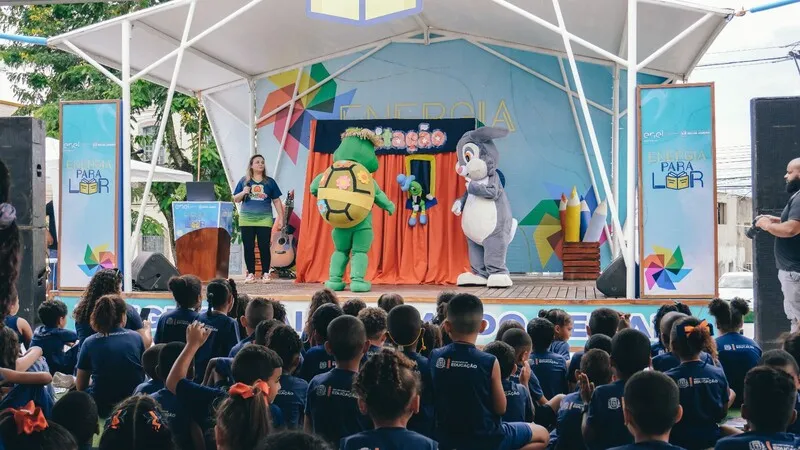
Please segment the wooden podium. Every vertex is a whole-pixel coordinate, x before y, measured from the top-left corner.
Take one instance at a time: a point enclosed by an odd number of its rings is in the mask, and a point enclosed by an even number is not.
[[[173,202],[173,219],[175,232],[177,269],[182,275],[189,274],[197,276],[205,283],[217,278],[228,278],[231,238],[233,226],[233,204],[225,202]]]

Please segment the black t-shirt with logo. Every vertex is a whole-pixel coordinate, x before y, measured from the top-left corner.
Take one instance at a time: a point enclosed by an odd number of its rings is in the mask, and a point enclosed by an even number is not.
[[[791,272],[800,272],[800,235],[789,238],[785,238],[775,237],[774,250],[777,268],[784,271]],[[790,199],[783,211],[781,215],[781,222],[792,220],[800,221],[800,197],[796,193]]]

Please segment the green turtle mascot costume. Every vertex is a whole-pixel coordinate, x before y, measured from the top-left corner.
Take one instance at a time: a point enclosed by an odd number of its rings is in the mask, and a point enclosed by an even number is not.
[[[393,215],[395,207],[371,175],[378,170],[379,164],[374,150],[383,146],[382,139],[369,129],[349,128],[343,134],[341,143],[333,155],[334,164],[312,181],[309,191],[318,199],[317,203],[318,209],[324,220],[333,226],[332,235],[335,250],[331,257],[329,273],[329,280],[325,283],[328,288],[337,291],[345,290],[343,278],[348,262],[350,262],[350,291],[355,292],[368,292],[372,284],[364,279],[368,265],[368,252],[373,241],[372,208],[373,203]]]

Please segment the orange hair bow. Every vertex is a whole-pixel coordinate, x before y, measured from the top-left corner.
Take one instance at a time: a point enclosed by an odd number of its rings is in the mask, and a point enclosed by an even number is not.
[[[29,401],[23,408],[17,409],[9,408],[8,410],[12,411],[17,428],[18,434],[25,434],[29,435],[33,433],[42,431],[48,428],[48,423],[40,407],[35,406],[34,401]]]
[[[266,395],[269,395],[270,390],[269,385],[265,382],[261,380],[257,380],[252,386],[247,385],[243,383],[236,383],[230,387],[229,392],[230,396],[238,396],[247,399],[253,397],[257,391],[260,391]]]
[[[695,330],[702,331],[707,330],[709,329],[707,320],[702,320],[699,324],[695,326],[687,325],[684,327],[684,331],[687,337],[691,335]]]

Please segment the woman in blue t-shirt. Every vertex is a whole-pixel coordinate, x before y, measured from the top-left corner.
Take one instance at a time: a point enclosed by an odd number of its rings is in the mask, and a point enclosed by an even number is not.
[[[140,335],[124,328],[126,321],[126,304],[119,295],[107,295],[98,299],[91,317],[91,326],[98,331],[83,342],[78,356],[76,386],[77,390],[89,392],[96,402],[100,417],[106,417],[115,405],[132,394],[137,386],[144,381],[144,371],[140,361],[145,349]]]
[[[106,295],[121,295],[123,277],[119,269],[102,269],[94,274],[73,311],[73,317],[75,321],[75,327],[79,341],[73,349],[77,352],[85,339],[96,333],[90,322],[97,300]],[[152,344],[151,325],[149,321],[143,321],[136,309],[126,303],[126,320],[123,327],[138,333],[142,338],[145,348],[149,348]]]
[[[742,403],[744,391],[744,379],[748,371],[758,365],[763,352],[757,343],[741,334],[743,326],[743,319],[749,312],[749,306],[745,300],[737,298],[729,303],[725,300],[715,299],[709,304],[709,311],[715,318],[717,328],[721,334],[716,339],[718,358],[722,366],[731,389],[737,394],[733,407],[738,408]]]
[[[280,198],[282,194],[275,180],[267,176],[264,157],[257,154],[251,157],[249,161],[246,175],[240,179],[233,193],[234,201],[242,204],[239,211],[239,221],[244,249],[244,255],[248,273],[244,283],[255,283],[255,244],[257,239],[261,262],[261,279],[264,283],[269,281],[271,231],[273,226],[278,229],[282,229],[284,212]],[[277,217],[273,216],[273,205],[277,212]]]

